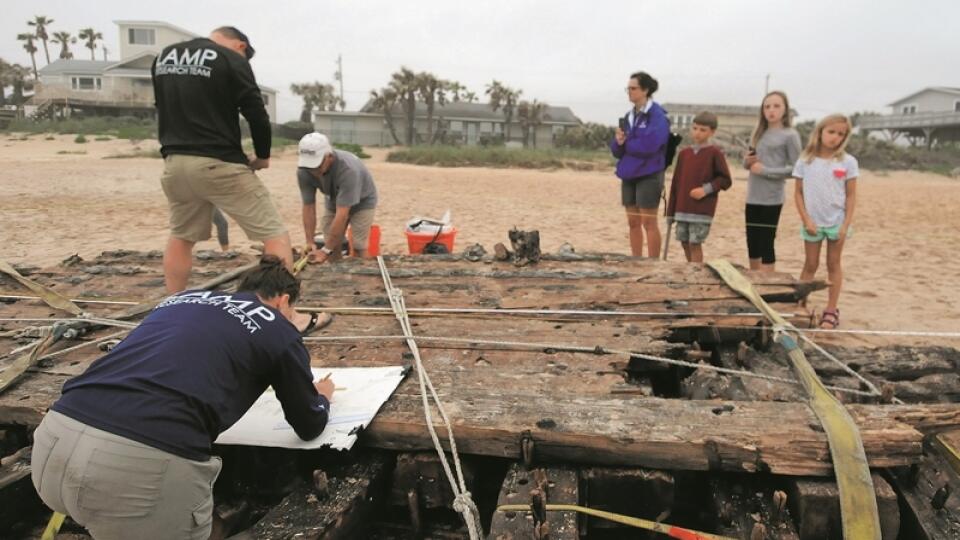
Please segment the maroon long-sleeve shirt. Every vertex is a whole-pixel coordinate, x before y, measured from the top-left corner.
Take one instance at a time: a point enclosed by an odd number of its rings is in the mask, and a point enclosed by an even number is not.
[[[731,187],[732,183],[731,175],[723,153],[719,147],[711,145],[699,148],[696,153],[692,147],[684,148],[679,154],[670,189],[670,194],[666,212],[666,216],[682,221],[693,221],[710,222],[715,213],[718,200],[718,193]],[[690,196],[690,191],[698,187],[704,188],[708,195],[698,201]]]

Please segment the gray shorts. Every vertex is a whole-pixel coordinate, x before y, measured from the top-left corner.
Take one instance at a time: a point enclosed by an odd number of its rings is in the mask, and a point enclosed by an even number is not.
[[[646,209],[658,208],[664,185],[665,176],[663,170],[649,175],[637,178],[625,180],[621,180],[622,205],[626,207],[634,207]]]
[[[676,230],[676,236],[677,240],[684,243],[697,244],[702,244],[710,233],[711,223],[677,221],[675,224]]]
[[[125,539],[206,539],[210,536],[213,513],[213,485],[221,469],[221,459],[216,456],[205,462],[192,461],[92,427],[55,411],[49,411],[35,432],[32,453],[32,482],[43,502],[53,510],[68,515],[85,528],[98,540]]]

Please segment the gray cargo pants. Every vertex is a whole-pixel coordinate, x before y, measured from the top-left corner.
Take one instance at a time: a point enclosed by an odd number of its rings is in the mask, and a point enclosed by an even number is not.
[[[68,515],[86,528],[96,540],[127,539],[207,539],[211,533],[213,502],[212,489],[221,467],[221,460],[216,456],[205,462],[192,461],[89,426],[55,411],[49,411],[35,432],[32,454],[32,481],[43,502],[55,511]]]

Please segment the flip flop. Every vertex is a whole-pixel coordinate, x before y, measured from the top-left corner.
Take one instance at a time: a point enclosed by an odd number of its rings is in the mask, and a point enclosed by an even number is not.
[[[322,313],[314,312],[310,314],[310,319],[306,327],[300,331],[300,336],[307,336],[315,331],[327,327],[333,320],[334,316],[329,313]]]

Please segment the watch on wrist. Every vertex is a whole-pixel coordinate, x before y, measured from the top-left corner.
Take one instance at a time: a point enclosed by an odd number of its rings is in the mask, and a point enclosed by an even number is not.
[[[331,255],[333,252],[334,251],[325,246],[323,247],[321,247],[320,250],[327,255]]]

